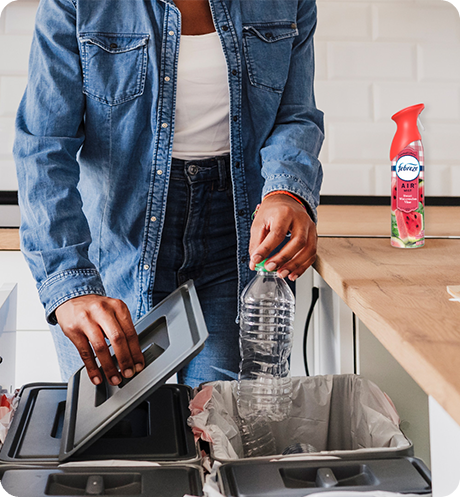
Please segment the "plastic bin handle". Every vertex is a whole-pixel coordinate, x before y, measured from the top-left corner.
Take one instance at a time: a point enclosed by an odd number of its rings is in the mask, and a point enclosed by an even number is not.
[[[331,468],[318,468],[316,478],[316,483],[317,487],[328,488],[334,487],[338,485],[338,482]]]

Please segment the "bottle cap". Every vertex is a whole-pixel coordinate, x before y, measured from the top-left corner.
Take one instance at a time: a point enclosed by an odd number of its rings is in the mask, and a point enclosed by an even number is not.
[[[260,262],[261,263],[256,264],[255,269],[257,271],[272,272],[274,271],[268,271],[265,267],[264,265],[265,263],[268,259],[266,259]]]

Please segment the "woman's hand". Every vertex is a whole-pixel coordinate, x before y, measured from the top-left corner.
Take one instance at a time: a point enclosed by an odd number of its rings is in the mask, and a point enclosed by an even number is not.
[[[283,278],[288,277],[292,282],[303,274],[308,267],[315,261],[317,240],[316,226],[302,205],[297,201],[289,196],[280,193],[266,198],[261,204],[252,224],[249,252],[250,256],[250,268],[254,270],[256,264],[267,258],[272,251],[284,240],[287,234],[291,233],[290,240],[281,250],[270,258],[265,264],[267,270],[277,270],[278,275]]]
[[[102,376],[95,359],[94,354],[97,356],[107,379],[113,385],[118,385],[122,380],[122,376],[129,378],[144,368],[144,358],[140,348],[138,338],[127,306],[120,300],[110,298],[97,295],[84,295],[67,301],[55,310],[56,318],[64,334],[71,340],[78,350],[87,370],[89,378],[96,386],[102,382]],[[112,359],[105,338],[109,340],[118,362],[119,372]]]

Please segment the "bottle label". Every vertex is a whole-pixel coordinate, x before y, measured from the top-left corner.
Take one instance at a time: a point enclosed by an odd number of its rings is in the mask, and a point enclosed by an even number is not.
[[[396,207],[403,212],[409,212],[417,209],[419,202],[419,188],[420,164],[417,158],[411,155],[404,155],[398,159],[396,164],[397,186],[397,190]]]

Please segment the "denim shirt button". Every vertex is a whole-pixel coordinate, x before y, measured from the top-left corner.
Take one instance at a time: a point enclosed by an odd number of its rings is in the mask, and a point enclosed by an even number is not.
[[[238,120],[238,116],[233,116],[232,120],[233,118],[233,121],[237,121]]]
[[[237,70],[235,69],[232,70],[232,75],[235,75],[233,76],[237,75]]]
[[[235,162],[235,167],[238,168],[240,168],[240,162],[238,161]]]
[[[147,264],[146,264],[143,266],[144,270],[147,270],[151,267]]]
[[[157,218],[154,216],[152,216],[151,219],[152,222],[156,222]]]
[[[244,209],[240,209],[238,212],[239,217],[240,216],[244,216],[245,215],[245,211]]]
[[[160,175],[164,174],[163,173],[163,171],[161,170],[157,170],[157,174]]]
[[[167,82],[171,81],[170,80],[170,77],[168,76],[167,76],[163,79]]]
[[[242,256],[240,260],[241,260],[241,263],[246,263],[247,261],[247,256]]]
[[[167,123],[163,123],[162,126],[162,128],[167,128],[168,126],[168,124]]]
[[[175,32],[171,30],[167,33],[171,36],[172,36],[176,33]]]
[[[114,49],[118,48],[118,45],[115,43],[111,43],[110,46],[110,48]]]
[[[229,29],[227,25],[223,25],[222,28],[223,31],[228,31],[228,29]]]

